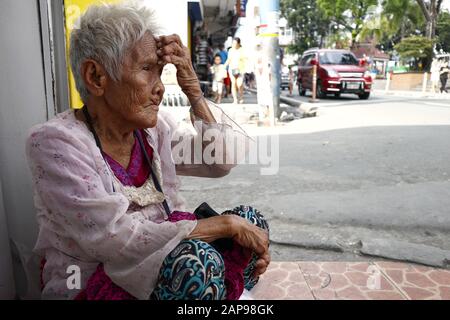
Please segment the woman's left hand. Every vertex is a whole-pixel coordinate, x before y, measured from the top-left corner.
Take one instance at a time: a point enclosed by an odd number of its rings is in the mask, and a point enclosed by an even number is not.
[[[177,79],[178,83],[188,98],[194,98],[202,96],[202,92],[200,86],[196,73],[193,67],[188,48],[183,45],[179,36],[175,34],[168,36],[163,36],[156,38],[157,48],[157,53],[161,64],[173,64],[177,69]]]

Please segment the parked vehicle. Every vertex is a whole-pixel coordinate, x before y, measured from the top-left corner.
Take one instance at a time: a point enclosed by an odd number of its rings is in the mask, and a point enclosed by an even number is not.
[[[300,96],[304,96],[307,90],[312,90],[313,76],[313,66],[317,64],[317,98],[323,98],[330,94],[334,94],[337,98],[343,93],[353,93],[357,95],[362,99],[369,99],[372,85],[372,78],[370,72],[366,69],[364,60],[358,60],[349,50],[319,49],[310,49],[304,53],[299,61],[298,75],[297,82]]]

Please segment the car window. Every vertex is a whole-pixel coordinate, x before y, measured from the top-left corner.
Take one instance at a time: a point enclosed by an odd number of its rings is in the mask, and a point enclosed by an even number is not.
[[[310,66],[309,65],[311,64],[311,60],[315,58],[313,57],[317,56],[313,53],[314,54],[310,54],[308,57],[308,59],[306,59],[306,65]]]
[[[308,66],[313,58],[315,57],[315,56],[314,52],[313,54],[309,54],[305,56],[302,60],[302,66]]]
[[[308,57],[308,55],[306,55],[302,57],[300,64],[301,66],[305,66],[305,63]]]
[[[323,52],[319,52],[319,62],[320,64],[329,65],[358,65],[359,63],[355,56],[352,53],[348,52],[340,52],[327,51]]]

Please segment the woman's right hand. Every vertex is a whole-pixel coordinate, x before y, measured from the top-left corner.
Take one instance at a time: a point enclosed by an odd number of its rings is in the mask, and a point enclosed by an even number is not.
[[[233,220],[231,230],[232,239],[236,241],[240,245],[253,251],[259,256],[264,256],[268,254],[269,240],[269,235],[267,231],[256,226],[250,223],[245,219],[238,216],[231,216]]]
[[[236,215],[231,214],[229,215],[224,215],[198,220],[197,225],[187,238],[188,239],[198,239],[210,243],[218,239],[225,238],[231,238],[243,247],[255,252],[258,257],[255,266],[255,270],[253,276],[257,277],[266,271],[271,259],[268,247],[269,247],[269,235],[267,231],[252,224],[247,220]]]
[[[269,235],[267,231],[256,226],[250,223],[245,219],[238,216],[231,216],[232,220],[231,228],[232,238],[236,242],[243,247],[247,248],[255,252],[258,257],[255,266],[253,277],[257,277],[263,274],[267,269],[270,263],[269,242]]]

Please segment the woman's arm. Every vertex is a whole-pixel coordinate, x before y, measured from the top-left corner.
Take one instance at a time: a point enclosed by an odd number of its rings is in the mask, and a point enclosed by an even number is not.
[[[177,81],[189,100],[191,105],[191,122],[197,130],[199,122],[203,133],[210,128],[209,134],[214,134],[219,133],[219,137],[213,141],[203,141],[203,135],[198,134],[196,137],[189,137],[191,146],[191,150],[196,150],[196,145],[202,145],[202,155],[207,147],[212,147],[215,151],[215,159],[221,159],[222,164],[215,162],[212,164],[206,164],[203,158],[201,163],[177,164],[177,174],[204,177],[222,177],[228,174],[235,165],[233,162],[231,165],[227,159],[228,154],[226,150],[225,139],[224,133],[226,126],[217,123],[217,121],[208,105],[207,101],[204,97],[196,74],[193,68],[188,49],[182,45],[180,38],[176,35],[170,36],[162,36],[157,40],[158,54],[163,63],[173,63],[177,69]]]
[[[175,34],[170,36],[162,36],[157,39],[158,53],[161,62],[174,64],[177,69],[177,80],[179,85],[190,101],[192,108],[196,117],[207,123],[217,123],[205,100],[200,85],[199,81],[191,61],[189,49],[183,45],[178,35]]]
[[[197,221],[197,225],[187,238],[190,239],[198,239],[210,243],[216,240],[223,238],[230,238],[234,235],[232,231],[233,227],[232,216],[228,215],[224,215],[205,219],[201,219]]]

